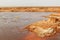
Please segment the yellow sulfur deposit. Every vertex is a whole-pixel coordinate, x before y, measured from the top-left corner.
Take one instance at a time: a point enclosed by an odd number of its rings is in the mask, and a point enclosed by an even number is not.
[[[26,29],[28,29],[28,31],[33,32],[39,36],[40,37],[46,37],[51,36],[57,33],[58,31],[59,33],[60,27],[60,14],[58,13],[54,13],[56,14],[51,14],[47,16],[43,16],[49,19],[48,20],[44,20],[33,23],[27,26]]]

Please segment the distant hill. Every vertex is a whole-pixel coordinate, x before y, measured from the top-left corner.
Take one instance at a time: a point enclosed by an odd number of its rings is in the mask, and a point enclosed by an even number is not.
[[[0,7],[0,12],[60,12],[60,7]]]

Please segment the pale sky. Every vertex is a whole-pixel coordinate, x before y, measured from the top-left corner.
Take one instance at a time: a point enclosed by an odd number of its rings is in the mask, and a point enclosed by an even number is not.
[[[11,7],[18,6],[60,6],[60,0],[0,0],[0,7],[4,7],[9,6],[7,7],[11,6],[9,7],[13,6]]]

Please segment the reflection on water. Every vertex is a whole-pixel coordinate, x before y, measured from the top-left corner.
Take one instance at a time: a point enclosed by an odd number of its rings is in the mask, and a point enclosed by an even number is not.
[[[30,34],[30,33],[26,31],[22,32],[18,31],[20,30],[26,26],[27,25],[34,22],[45,19],[46,18],[40,17],[43,16],[48,15],[52,13],[53,12],[1,12],[0,15],[0,40],[24,40],[25,37],[29,34]],[[55,39],[59,40],[60,39],[56,37]],[[49,38],[52,40],[54,38]],[[59,35],[58,34],[58,36],[59,36]]]

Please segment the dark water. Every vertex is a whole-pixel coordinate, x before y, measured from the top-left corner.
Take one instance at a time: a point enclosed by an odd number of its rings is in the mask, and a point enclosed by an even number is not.
[[[26,30],[25,32],[21,32],[18,30],[20,30],[25,27],[25,26],[29,24],[37,21],[45,19],[44,20],[46,19],[40,16],[45,16],[51,14],[53,12],[0,12],[0,40],[19,40],[17,39],[22,40],[22,37],[25,37],[27,34]],[[59,34],[56,38],[56,40],[60,40],[59,38]],[[51,40],[52,40],[52,39],[51,38]]]

